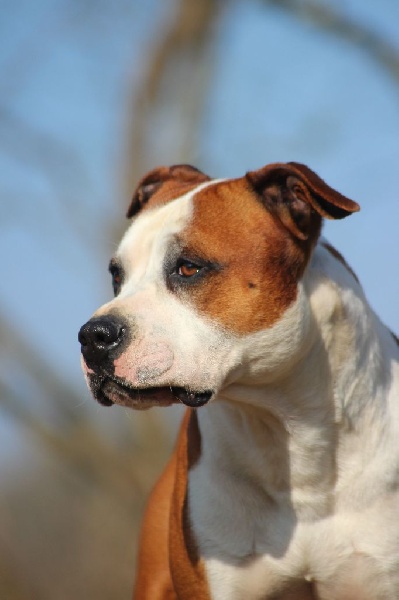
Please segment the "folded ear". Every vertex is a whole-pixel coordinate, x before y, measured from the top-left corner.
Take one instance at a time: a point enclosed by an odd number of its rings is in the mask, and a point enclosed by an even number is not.
[[[261,169],[247,173],[246,177],[252,187],[261,198],[264,204],[285,226],[293,235],[300,239],[305,240],[320,233],[321,217],[333,219],[341,219],[359,210],[359,205],[328,186],[322,179],[306,166],[295,162],[288,163],[277,163],[268,165]]]
[[[138,184],[127,212],[127,218],[130,218],[137,214],[144,206],[148,204],[156,193],[160,204],[166,199],[166,193],[159,195],[158,192],[167,191],[166,187],[162,190],[163,186],[169,183],[167,187],[171,193],[173,188],[175,195],[168,198],[171,199],[201,183],[209,180],[211,178],[194,167],[184,164],[180,164],[169,167],[162,166],[156,168],[145,175]],[[174,189],[180,187],[183,189]]]

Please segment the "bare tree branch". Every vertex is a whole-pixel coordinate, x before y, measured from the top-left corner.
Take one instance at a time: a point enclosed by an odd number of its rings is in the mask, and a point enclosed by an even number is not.
[[[186,162],[191,160],[196,146],[196,128],[206,94],[211,62],[209,58],[212,25],[218,13],[218,0],[180,0],[177,9],[176,18],[152,53],[140,88],[135,97],[129,117],[130,130],[128,134],[127,187],[130,194],[135,182],[143,172],[153,165],[154,155],[162,154],[154,137],[165,135],[165,130],[151,133],[151,128],[156,127],[157,113],[161,108],[164,115],[169,113],[175,127],[171,127],[168,138],[169,155],[176,161],[180,160]]]

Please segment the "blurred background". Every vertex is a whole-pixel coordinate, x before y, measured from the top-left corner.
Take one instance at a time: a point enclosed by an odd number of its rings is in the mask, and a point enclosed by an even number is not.
[[[138,177],[160,163],[190,162],[215,177],[239,176],[268,162],[294,160],[308,164],[331,185],[361,204],[362,212],[342,222],[327,223],[324,233],[339,248],[360,278],[373,307],[397,334],[399,329],[398,237],[399,97],[399,3],[395,0],[44,0],[1,0],[0,39],[0,256],[0,437],[0,600],[122,599],[131,597],[138,529],[146,495],[169,455],[181,413],[178,409],[155,409],[143,413],[97,406],[86,390],[79,364],[78,330],[96,308],[112,296],[107,264],[126,223],[124,215]]]

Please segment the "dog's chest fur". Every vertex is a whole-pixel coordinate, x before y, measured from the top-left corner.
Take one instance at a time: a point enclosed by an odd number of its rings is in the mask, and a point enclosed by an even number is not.
[[[399,540],[395,526],[399,503],[398,494],[387,486],[383,494],[378,481],[366,474],[351,482],[331,481],[327,446],[320,440],[319,453],[311,432],[314,460],[318,467],[325,463],[326,480],[317,482],[317,468],[310,467],[298,473],[290,473],[290,454],[284,443],[277,449],[275,439],[266,439],[263,448],[267,458],[259,456],[259,447],[239,446],[243,440],[232,427],[228,441],[211,439],[206,434],[203,440],[203,459],[190,474],[190,513],[200,552],[203,558],[213,599],[236,598],[260,599],[285,598],[331,600],[336,598],[373,600],[385,598],[395,600],[399,589]],[[288,487],[290,479],[301,479],[299,486]],[[247,467],[245,481],[241,475],[243,466]],[[307,456],[311,448],[298,448]],[[274,437],[266,428],[265,437]],[[224,430],[228,436],[230,423]],[[229,462],[222,457],[229,453]],[[234,439],[235,450],[229,440]]]

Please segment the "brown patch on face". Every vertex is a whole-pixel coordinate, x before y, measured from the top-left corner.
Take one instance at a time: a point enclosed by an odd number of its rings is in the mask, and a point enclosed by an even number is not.
[[[145,175],[138,184],[127,212],[127,217],[130,218],[136,215],[139,211],[159,205],[164,204],[190,191],[200,184],[210,180],[209,176],[190,165],[181,164],[168,167],[158,167]]]
[[[327,250],[346,268],[351,274],[358,283],[360,283],[358,277],[342,255],[336,248],[329,243],[327,242],[322,242],[322,246]]]
[[[266,210],[257,196],[244,179],[236,179],[212,185],[199,192],[194,198],[194,213],[191,223],[179,239],[184,252],[191,253],[214,263],[221,267],[208,273],[196,283],[185,285],[179,291],[203,313],[214,319],[229,329],[241,334],[251,333],[273,325],[294,301],[297,294],[297,284],[306,266],[313,240],[300,240],[292,236],[280,221]]]

